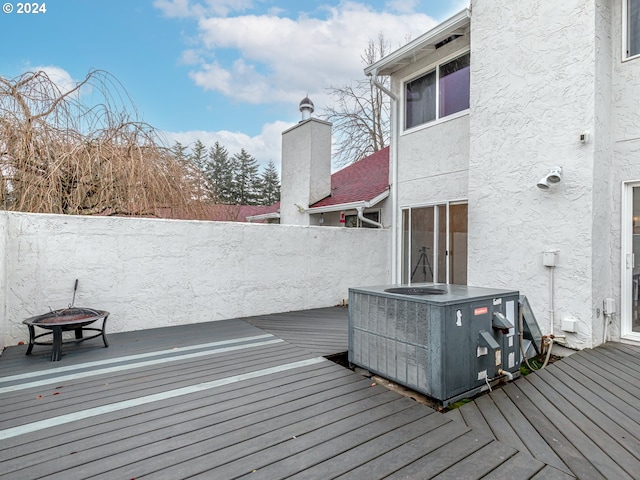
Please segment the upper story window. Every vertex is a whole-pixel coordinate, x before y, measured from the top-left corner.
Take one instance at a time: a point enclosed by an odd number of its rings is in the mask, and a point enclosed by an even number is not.
[[[626,19],[624,20],[626,23],[626,57],[631,57],[640,54],[640,0],[626,0],[625,8]]]
[[[405,88],[405,129],[409,129],[453,114],[469,108],[470,72],[470,52],[441,64],[431,71],[414,80],[406,83]]]

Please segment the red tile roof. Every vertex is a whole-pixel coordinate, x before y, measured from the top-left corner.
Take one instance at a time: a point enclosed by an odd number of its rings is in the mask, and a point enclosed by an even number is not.
[[[331,195],[313,204],[310,208],[338,205],[347,203],[371,200],[389,189],[389,147],[386,147],[331,175]]]

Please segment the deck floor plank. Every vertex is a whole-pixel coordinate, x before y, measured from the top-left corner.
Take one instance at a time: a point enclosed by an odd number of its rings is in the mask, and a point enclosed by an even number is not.
[[[374,425],[390,416],[398,414],[415,405],[408,399],[397,399],[357,411],[348,408],[348,416],[336,409],[323,416],[306,421],[299,425],[293,425],[279,431],[276,436],[273,432],[266,438],[255,439],[251,442],[253,453],[247,454],[249,448],[244,442],[226,450],[200,457],[197,461],[180,466],[176,469],[170,468],[153,474],[154,479],[171,479],[178,475],[202,475],[206,478],[233,478],[242,474],[250,474],[253,470],[258,471],[318,445],[324,445],[365,425]]]
[[[498,389],[491,393],[491,397],[494,402],[505,419],[511,426],[525,445],[526,449],[522,452],[529,452],[533,457],[539,461],[552,466],[570,474],[570,470],[554,451],[538,433],[528,420],[506,394],[504,389]]]
[[[607,378],[581,367],[577,364],[571,364],[568,362],[561,362],[553,366],[573,379],[581,385],[588,391],[600,398],[605,402],[615,408],[624,416],[631,419],[640,418],[640,410],[629,401],[630,395]]]
[[[584,456],[550,420],[546,417],[544,412],[538,408],[537,404],[527,397],[526,393],[520,389],[520,384],[526,383],[526,376],[523,382],[517,382],[507,386],[504,390],[507,395],[525,417],[528,418],[531,424],[546,442],[578,478],[606,480]]]
[[[461,416],[462,416],[467,426],[476,431],[488,435],[493,439],[495,439],[495,437],[489,426],[477,405],[476,402],[471,402],[463,405],[459,408]]]
[[[422,479],[431,479],[451,467],[455,465],[486,445],[495,443],[496,448],[500,447],[496,441],[486,436],[479,436],[475,431],[468,431],[457,438],[452,442],[446,444],[430,452],[384,478],[391,480]]]
[[[336,453],[322,452],[326,459],[290,477],[299,480],[305,479],[314,480],[320,478],[333,478],[357,468],[380,456],[385,454],[418,437],[423,436],[451,421],[444,416],[434,412],[434,414],[426,415],[418,420],[402,426],[358,445],[357,443],[351,444],[341,441],[342,445],[336,445],[334,449],[343,451]],[[315,460],[321,459],[318,455]],[[309,454],[314,455],[313,450]]]
[[[490,428],[493,435],[497,440],[518,450],[528,452],[527,448],[510,424],[503,415],[500,410],[495,404],[491,395],[483,395],[478,398],[475,403]]]
[[[497,480],[514,479],[523,480],[530,479],[544,468],[545,464],[537,460],[527,453],[520,451],[508,459],[496,468],[482,477],[483,480]],[[575,477],[567,476],[570,479]]]
[[[17,461],[0,463],[3,472],[26,467],[30,459],[34,463],[47,462],[73,452],[82,454],[84,462],[92,457],[91,449],[95,449],[94,455],[115,454],[123,449],[130,454],[131,449],[164,440],[168,434],[171,438],[197,431],[196,439],[192,433],[189,440],[181,438],[182,445],[198,442],[200,437],[215,436],[223,425],[225,429],[245,428],[290,412],[328,402],[348,401],[352,393],[358,394],[357,398],[362,397],[361,391],[370,388],[367,381],[354,382],[354,378],[338,377],[334,374],[309,378],[292,390],[284,390],[277,386],[266,391],[255,392],[255,386],[251,385],[241,390],[233,397],[216,396],[206,402],[193,402],[186,411],[170,407],[152,411],[153,415],[147,415],[143,412],[136,416],[134,423],[128,419],[118,422],[109,422],[107,431],[103,425],[76,428],[76,432],[82,432],[82,438],[74,441],[68,441],[63,445],[52,444],[56,437],[52,437],[43,447],[44,442],[12,450],[11,454],[21,456]],[[146,449],[145,456],[152,450]],[[110,449],[104,445],[114,445]],[[244,400],[240,404],[238,398]]]
[[[544,386],[538,388],[548,391],[545,386],[550,384],[566,401],[567,409],[570,413],[574,409],[582,414],[595,428],[588,424],[583,431],[589,432],[590,437],[600,439],[608,438],[612,441],[623,446],[628,454],[632,455],[635,460],[634,470],[640,472],[640,455],[640,441],[635,435],[640,434],[640,425],[633,419],[622,414],[602,399],[583,387],[559,369],[554,369],[553,372],[540,372],[539,377]],[[579,425],[578,420],[571,419],[575,423]],[[606,450],[606,444],[602,450]]]
[[[26,345],[7,348],[0,360],[0,478],[39,479],[131,478],[180,479],[189,477],[225,479],[245,475],[254,478],[339,478],[346,479],[411,478],[559,479],[640,478],[640,348],[633,345],[610,344],[578,352],[534,374],[520,378],[444,416],[321,357],[339,355],[347,350],[348,311],[340,307],[311,310],[108,335],[111,347],[105,349],[99,341],[64,344],[61,362],[50,362],[50,347],[37,346],[31,356],[25,356]],[[35,423],[53,416],[69,415],[57,426]],[[89,409],[98,409],[95,417],[77,418]]]
[[[374,392],[365,398],[360,391],[339,397],[332,401],[322,402],[297,411],[287,412],[263,422],[237,428],[232,424],[220,431],[212,431],[207,438],[202,438],[200,442],[192,444],[181,443],[166,456],[161,454],[167,447],[162,445],[152,445],[154,453],[147,448],[141,449],[133,455],[122,459],[118,468],[97,476],[96,478],[138,478],[148,475],[152,478],[182,478],[182,475],[198,473],[205,467],[211,468],[232,461],[242,459],[244,456],[259,452],[271,444],[286,441],[296,436],[313,431],[328,423],[338,421],[365,410],[391,402],[398,398],[386,392]]]
[[[457,480],[461,479],[474,480],[480,479],[495,469],[497,464],[499,466],[510,459],[516,456],[517,450],[507,445],[496,445],[492,443],[487,445],[464,458],[433,478],[439,480]],[[520,469],[519,475],[523,475],[524,472]],[[514,468],[523,464],[514,464]]]
[[[364,479],[381,479],[393,474],[443,446],[456,441],[461,436],[471,430],[460,422],[451,421],[434,430],[407,442],[399,444],[396,448],[375,458],[364,464],[336,478],[341,480]]]
[[[519,387],[522,391],[545,415],[570,441],[578,451],[580,451],[584,458],[600,472],[604,478],[628,479],[632,478],[604,452],[602,451],[596,443],[585,434],[579,426],[575,424],[562,413],[562,405],[555,405],[550,401],[548,397],[540,393],[533,385],[537,380],[534,375],[531,379],[526,378],[527,381],[519,383]],[[582,428],[588,428],[584,424]]]
[[[569,392],[564,397],[558,390],[566,391],[561,383],[557,381],[553,381],[555,388],[551,387],[549,383],[544,381],[546,376],[548,380],[555,380],[542,371],[540,375],[534,375],[529,380],[530,384],[535,388],[571,423],[571,427],[577,429],[570,435],[575,441],[582,440],[591,461],[609,465],[606,470],[600,470],[609,478],[614,474],[622,474],[616,469],[621,468],[631,479],[636,472],[640,472],[640,461],[618,443],[614,437],[618,431],[613,429],[614,423],[607,421],[604,429],[592,420],[600,415],[598,411],[594,408],[585,413],[587,402],[578,401],[574,400],[580,397]],[[584,437],[575,432],[579,431]],[[593,452],[595,446],[597,452]]]

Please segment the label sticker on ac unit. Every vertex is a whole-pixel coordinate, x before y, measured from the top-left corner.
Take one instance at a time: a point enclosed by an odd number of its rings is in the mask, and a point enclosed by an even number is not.
[[[497,298],[493,299],[493,303],[494,307],[496,305],[501,305],[502,303],[502,298]]]
[[[474,315],[478,316],[479,315],[484,315],[488,313],[488,307],[484,306],[486,307],[479,307],[474,309]]]
[[[458,327],[462,326],[462,312],[461,310],[457,310],[456,315],[456,324]]]
[[[514,367],[515,365],[515,352],[511,352],[508,356],[508,368],[510,369]]]

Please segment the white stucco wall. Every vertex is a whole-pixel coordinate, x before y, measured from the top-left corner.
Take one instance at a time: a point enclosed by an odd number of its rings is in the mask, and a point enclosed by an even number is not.
[[[463,199],[467,199],[469,144],[469,115],[464,115],[456,118],[449,119],[402,136],[398,146],[398,156],[401,160],[398,165],[398,199],[400,207]]]
[[[558,249],[558,265],[555,269],[554,333],[559,334],[561,319],[568,318],[578,319],[579,333],[567,334],[570,347],[585,348],[599,342],[593,336],[592,327],[595,307],[610,292],[594,291],[594,217],[604,218],[595,202],[606,194],[606,188],[594,195],[594,143],[580,144],[579,134],[587,130],[593,132],[596,124],[595,1],[567,0],[560,2],[491,2],[479,0],[473,2],[472,30],[469,189],[469,284],[516,288],[529,297],[544,333],[551,330],[550,317],[549,268],[542,265],[542,251]],[[547,191],[537,189],[536,184],[552,165],[563,166],[563,182]]]
[[[622,252],[620,247],[623,242],[622,221],[631,222],[631,217],[622,218],[622,182],[640,182],[640,58],[623,59],[622,52],[623,41],[619,26],[623,23],[622,12],[622,5],[620,0],[613,0],[611,10],[613,30],[612,37],[613,71],[612,88],[612,137],[613,163],[612,172],[613,176],[611,201],[613,212],[613,220],[610,231],[614,248],[611,259],[613,274],[613,283],[617,287],[614,293],[616,299],[622,298],[620,285],[623,270],[627,266],[622,261]],[[621,314],[624,307],[618,303]],[[638,261],[636,256],[636,266]]]
[[[27,329],[20,323],[27,317],[67,306],[71,302],[75,278],[80,279],[75,305],[110,310],[108,332],[118,332],[336,305],[348,297],[348,287],[385,283],[389,281],[387,256],[389,232],[385,230],[310,227],[277,225],[98,217],[64,216],[0,212],[0,244],[3,248],[6,288],[0,306],[3,311],[0,339],[5,346],[28,340]]]

